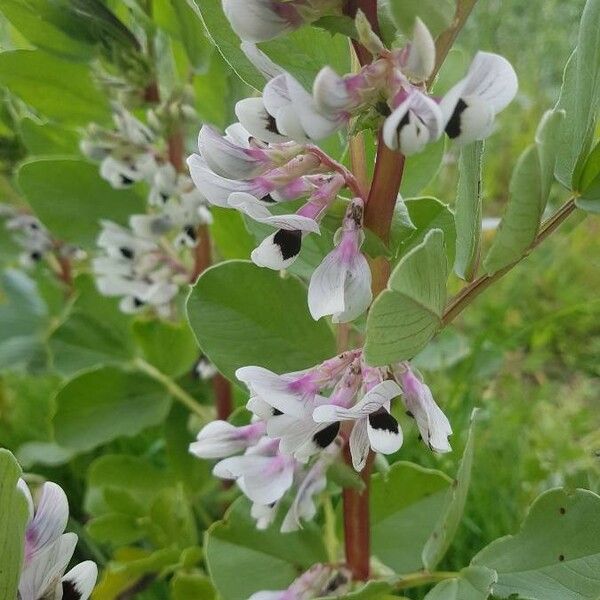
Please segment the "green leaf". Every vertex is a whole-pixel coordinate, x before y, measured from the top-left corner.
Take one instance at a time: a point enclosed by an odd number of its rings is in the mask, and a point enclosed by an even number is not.
[[[600,141],[588,156],[584,164],[577,188],[580,190],[580,195],[575,202],[578,207],[584,210],[594,213],[600,213]]]
[[[532,145],[524,151],[513,171],[510,183],[508,204],[489,251],[483,263],[484,268],[488,274],[492,274],[518,261],[527,251],[535,239],[539,228],[542,210],[541,193],[542,187],[540,162],[537,147]]]
[[[441,229],[444,234],[445,245],[449,264],[453,264],[455,259],[456,233],[453,213],[446,204],[433,197],[420,197],[408,199],[397,203],[393,219],[391,238],[391,247],[396,249],[396,255],[401,256],[422,242],[427,233],[432,229]]]
[[[445,149],[445,136],[442,136],[437,142],[427,145],[423,151],[410,156],[405,159],[404,171],[400,188],[400,193],[402,197],[407,198],[418,196],[436,175],[440,169]]]
[[[69,380],[56,396],[57,410],[54,420],[56,440],[62,446],[81,452],[87,451],[122,436],[134,436],[147,427],[158,424],[164,420],[170,407],[170,399],[160,384],[141,373],[124,371],[115,367],[104,367],[85,372]]]
[[[279,531],[280,520],[267,530],[257,530],[254,521],[249,514],[250,504],[245,498],[239,498],[231,507],[223,520],[212,525],[207,532],[205,540],[205,557],[211,579],[223,600],[244,600],[256,591],[285,589],[299,574],[318,562],[325,562],[327,558],[320,531],[314,524],[309,523],[300,531],[283,535]]]
[[[356,589],[348,593],[332,596],[327,596],[326,598],[331,599],[335,598],[338,600],[368,600],[377,598],[381,599],[386,597],[395,598],[398,600],[407,600],[390,594],[393,590],[393,582],[382,580],[371,580],[363,583],[358,583]]]
[[[443,232],[435,228],[427,234],[422,242],[403,257],[390,276],[387,289],[377,297],[372,306],[367,319],[367,332],[365,348],[365,359],[372,365],[383,365],[411,358],[424,347],[440,327],[446,296],[446,281],[448,274]]]
[[[371,515],[372,554],[397,573],[408,573],[418,570],[422,567],[421,554],[423,547],[433,531],[436,524],[437,516],[443,510],[447,492],[450,488],[451,480],[441,472],[424,468],[409,462],[396,462],[385,475],[377,474],[373,476],[370,501]]]
[[[277,372],[287,372],[309,367],[335,354],[335,344],[331,330],[324,321],[315,322],[308,313],[305,286],[293,276],[283,278],[277,273],[267,269],[262,269],[247,261],[227,261],[205,271],[193,288],[187,302],[188,317],[202,350],[228,378],[233,378],[236,368],[249,365],[263,366]]]
[[[544,114],[538,126],[535,139],[538,150],[540,162],[541,190],[541,214],[544,210],[549,196],[551,186],[554,179],[554,173],[560,141],[560,131],[566,116],[564,111],[555,109]]]
[[[181,485],[163,490],[154,501],[150,509],[150,515],[155,531],[153,537],[155,544],[165,547],[175,545],[182,549],[197,544],[197,530],[193,513]]]
[[[224,129],[230,116],[230,106],[227,100],[229,95],[230,75],[229,67],[219,54],[215,52],[211,59],[207,72],[203,74],[198,74],[194,77],[193,84],[195,92],[195,107],[201,120],[207,123],[211,123]]]
[[[19,126],[21,138],[29,153],[33,155],[79,155],[79,144],[80,136],[76,131],[65,127],[49,123],[43,124],[39,124],[30,118],[25,118],[20,121]]]
[[[197,71],[203,72],[209,63],[211,54],[213,50],[212,45],[206,36],[204,26],[186,0],[169,0],[176,17],[180,35],[191,65]]]
[[[420,17],[429,29],[435,38],[451,24],[455,13],[455,0],[386,0],[392,18],[398,29],[408,36],[412,35],[415,18]]]
[[[70,62],[40,51],[18,50],[0,53],[0,84],[9,88],[12,93],[20,97],[24,102],[45,115],[58,121],[76,124],[85,124],[91,121],[103,122],[108,120],[110,113],[106,98],[95,85],[91,77],[90,68],[84,64]]]
[[[220,256],[224,259],[247,259],[256,245],[254,239],[245,227],[242,215],[237,211],[215,207],[211,207],[211,213],[213,217],[213,222],[210,227],[211,235]]]
[[[263,77],[246,57],[240,48],[241,41],[233,31],[222,9],[221,0],[187,0],[190,6],[204,25],[209,37],[227,63],[240,79],[255,89],[260,90],[264,87],[265,81]]]
[[[110,544],[114,546],[121,546],[137,542],[144,538],[146,533],[144,529],[139,526],[138,519],[129,515],[117,513],[110,513],[93,519],[86,525],[86,529],[92,538],[98,542],[104,544]]]
[[[108,219],[126,225],[130,214],[145,212],[145,202],[133,189],[121,190],[113,189],[107,182],[100,178],[97,165],[78,160],[50,158],[26,162],[19,169],[17,173],[18,184],[38,217],[54,235],[63,240],[89,248],[95,247],[95,241],[99,233],[101,219]]]
[[[456,257],[454,265],[454,270],[458,276],[467,281],[471,281],[476,275],[480,256],[481,236],[482,202],[481,178],[482,174],[482,161],[484,145],[483,141],[476,141],[462,148],[460,154],[458,188],[455,209],[456,239]]]
[[[422,552],[422,562],[427,570],[434,570],[449,548],[462,518],[469,488],[474,455],[475,435],[475,429],[482,413],[476,408],[471,415],[471,425],[461,461],[453,486],[448,492],[444,506],[440,512],[441,515]]]
[[[192,598],[196,600],[215,600],[216,593],[212,584],[207,576],[197,573],[188,573],[180,571],[175,575],[171,581],[171,600],[188,600]]]
[[[459,577],[446,580],[439,583],[426,595],[425,600],[487,600],[497,579],[497,574],[492,570],[482,567],[475,567],[471,566],[461,570]]]
[[[191,370],[199,356],[199,351],[197,343],[188,323],[177,324],[156,320],[144,320],[136,321],[133,326],[133,331],[144,359],[167,375],[176,378]]]
[[[332,68],[339,74],[343,75],[351,70],[350,61],[350,54],[348,50],[348,40],[344,35],[333,34],[321,29],[310,27],[302,27],[297,30],[273,40],[259,44],[259,48],[277,64],[293,76],[308,90],[312,90],[314,79],[325,64]]]
[[[413,359],[411,364],[418,369],[426,370],[442,370],[450,368],[464,359],[471,353],[470,341],[468,337],[452,328],[445,328],[416,356]]]
[[[21,368],[30,364],[39,353],[43,352],[42,341],[47,324],[48,310],[46,305],[40,296],[37,283],[23,272],[7,268],[0,276],[0,370],[7,368]]]
[[[600,595],[600,497],[591,491],[557,489],[544,492],[532,505],[517,535],[497,539],[475,556],[472,564],[485,566],[498,572],[498,582],[494,589],[495,597],[505,598],[512,594],[517,594],[531,600],[596,600]]]
[[[21,469],[11,453],[7,450],[0,448],[0,597],[8,599],[16,598],[19,579],[24,551],[25,531],[29,513],[26,499],[23,493],[17,489],[17,482],[21,474]]]
[[[120,363],[132,359],[134,354],[134,347],[130,330],[115,328],[110,324],[92,314],[75,309],[71,312],[67,318],[52,334],[49,339],[49,346],[53,359],[53,366],[61,375],[70,376],[80,371],[94,367]]]

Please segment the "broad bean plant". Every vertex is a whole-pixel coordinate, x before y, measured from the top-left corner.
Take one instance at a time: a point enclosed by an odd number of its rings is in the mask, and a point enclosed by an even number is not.
[[[0,4],[1,159],[0,416],[0,534],[0,600],[142,599],[305,600],[313,598],[480,600],[505,598],[594,600],[600,597],[600,497],[591,490],[549,486],[531,505],[520,530],[471,552],[459,569],[447,570],[455,536],[464,523],[477,436],[496,425],[483,408],[474,407],[468,423],[457,417],[428,374],[440,337],[478,296],[519,265],[565,222],[600,212],[600,146],[596,128],[600,102],[600,0],[587,0],[581,12],[575,48],[565,66],[561,92],[545,112],[521,156],[513,157],[500,220],[484,219],[486,140],[525,120],[518,82],[530,78],[489,46],[468,54],[453,45],[478,10],[477,0],[74,0],[7,0]],[[434,187],[441,164],[456,161],[457,184]],[[410,454],[407,461],[406,444],[419,439],[419,450]]]

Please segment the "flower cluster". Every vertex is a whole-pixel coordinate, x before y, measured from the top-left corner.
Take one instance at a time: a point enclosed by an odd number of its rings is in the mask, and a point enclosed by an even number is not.
[[[364,360],[360,349],[343,353],[307,370],[279,375],[261,367],[251,366],[238,369],[236,375],[250,390],[250,398],[246,406],[253,414],[253,423],[242,427],[236,427],[224,421],[215,421],[204,427],[190,448],[191,452],[201,458],[226,458],[217,463],[213,472],[218,477],[236,480],[240,488],[253,503],[252,514],[263,528],[274,518],[278,503],[293,485],[298,486],[291,510],[284,519],[282,531],[291,531],[298,526],[300,519],[311,519],[316,511],[313,497],[326,486],[325,471],[330,461],[337,456],[342,439],[347,439],[355,469],[360,471],[365,467],[370,451],[391,454],[399,450],[403,441],[402,431],[391,411],[391,401],[401,396],[407,413],[415,419],[421,437],[432,451],[441,453],[450,451],[448,437],[452,432],[449,422],[434,400],[429,387],[416,376],[407,362],[389,369],[369,367]],[[241,456],[231,456],[242,451]]]
[[[205,199],[195,187],[188,175],[178,172],[162,153],[160,136],[124,109],[119,107],[114,114],[116,129],[107,131],[91,125],[89,137],[81,143],[82,149],[89,157],[101,160],[100,173],[113,187],[122,188],[144,179],[149,185],[147,213],[130,215],[129,229],[109,221],[104,221],[97,242],[102,254],[94,259],[93,266],[98,288],[103,295],[121,298],[120,307],[123,312],[134,313],[150,307],[159,315],[167,317],[173,314],[173,302],[181,286],[189,282],[193,272],[193,262],[189,250],[198,245],[199,227],[213,221]],[[161,113],[155,111],[151,114],[155,116]]]
[[[425,90],[424,83],[434,70],[435,48],[433,39],[423,23],[417,20],[412,41],[401,49],[388,50],[378,41],[374,60],[355,73],[341,76],[325,66],[315,78],[311,94],[293,76],[274,63],[252,43],[242,42],[242,50],[268,80],[260,97],[247,98],[237,103],[235,110],[239,122],[231,125],[223,135],[206,125],[199,133],[199,152],[189,157],[188,163],[193,181],[211,204],[237,210],[247,218],[275,228],[250,255],[257,265],[278,270],[290,267],[301,252],[303,237],[320,233],[320,222],[343,189],[348,188],[352,196],[336,239],[337,246],[314,272],[310,285],[309,304],[314,319],[330,314],[336,322],[351,321],[370,305],[370,271],[359,249],[363,238],[362,219],[366,197],[350,173],[310,142],[329,136],[354,120],[366,118],[383,120],[382,133],[384,143],[391,149],[407,155],[422,151],[426,144],[438,140],[444,132],[457,142],[464,143],[490,135],[495,115],[509,103],[517,92],[517,80],[511,65],[501,56],[481,52],[477,54],[465,78],[456,84],[443,98],[432,97]],[[283,7],[295,2],[249,2],[245,9],[238,3],[226,3],[230,19],[254,7],[280,15]],[[294,212],[285,213],[280,204],[306,197],[304,204]]]
[[[66,598],[77,600],[87,600],[93,590],[97,577],[97,566],[91,560],[80,563],[65,574],[65,572],[74,552],[77,541],[77,535],[73,533],[64,533],[69,515],[68,502],[64,491],[56,484],[48,482],[43,485],[36,506],[26,483],[20,479],[17,486],[25,496],[29,510],[29,517],[26,529],[24,548],[24,560],[18,587],[20,600],[37,600],[41,598],[52,600]]]

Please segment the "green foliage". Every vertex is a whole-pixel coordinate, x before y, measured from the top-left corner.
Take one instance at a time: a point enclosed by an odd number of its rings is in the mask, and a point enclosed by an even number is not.
[[[576,200],[576,205],[584,210],[596,213],[600,211],[600,143],[599,141],[587,158],[582,169],[581,175],[576,188],[580,191],[580,195]]]
[[[306,288],[296,277],[281,278],[278,274],[266,269],[262,269],[246,261],[227,261],[209,269],[201,276],[193,288],[187,302],[187,310],[190,323],[202,350],[228,378],[234,379],[234,373],[237,368],[251,364],[266,367],[276,372],[286,372],[311,366],[331,356],[335,351],[333,335],[328,325],[324,321],[316,322],[310,317],[306,303]]]
[[[142,212],[145,201],[132,189],[122,190],[113,189],[108,183],[100,178],[97,166],[83,161],[68,159],[49,158],[25,162],[19,169],[17,175],[18,183],[28,201],[41,221],[57,236],[84,247],[93,247],[99,231],[98,226],[101,219],[112,220],[120,224],[126,224],[130,214]]]
[[[440,326],[446,297],[447,262],[444,247],[444,237],[441,230],[433,229],[425,237],[422,243],[415,247],[405,255],[391,274],[387,288],[373,303],[367,319],[367,336],[365,346],[365,355],[370,364],[381,365],[397,362],[411,358],[426,345]]]
[[[373,475],[370,500],[371,517],[372,554],[398,574],[414,572],[422,568],[421,553],[426,542],[433,533],[437,517],[444,508],[445,499],[451,484],[449,478],[442,473],[405,462],[395,462],[385,475]]]
[[[225,600],[243,600],[256,591],[284,589],[296,578],[298,574],[316,563],[326,561],[326,555],[320,533],[313,524],[309,524],[301,531],[283,535],[279,532],[280,520],[276,521],[270,528],[264,531],[257,531],[255,524],[249,513],[250,504],[244,499],[239,499],[231,507],[222,522],[218,522],[211,526],[206,535],[205,544],[206,561],[211,578],[220,596]]]
[[[535,600],[549,600],[569,598],[574,600],[596,598],[600,592],[600,517],[600,496],[586,490],[570,490],[558,489],[545,492],[533,505],[518,534],[497,540],[478,554],[473,560],[474,565],[483,565],[498,572],[498,582],[494,587],[495,595],[504,599],[513,593]]]
[[[402,197],[407,198],[417,197],[423,190],[434,178],[440,169],[446,146],[446,138],[442,136],[437,142],[427,145],[423,152],[410,156],[405,159],[404,171],[400,188],[400,193]]]
[[[170,399],[160,384],[141,373],[131,372],[115,367],[103,367],[81,373],[69,380],[56,396],[57,410],[54,420],[56,439],[60,445],[80,452],[89,450],[122,436],[134,436],[145,428],[162,422],[168,413],[170,405]]]
[[[446,580],[440,583],[427,594],[426,600],[487,600],[497,579],[496,573],[488,568],[475,566],[462,569],[459,577]]]
[[[24,550],[25,530],[29,514],[26,498],[22,492],[16,488],[21,472],[20,468],[11,453],[4,449],[0,449],[0,580],[0,595],[4,598],[11,598],[16,597]]]
[[[434,38],[447,28],[452,22],[455,12],[455,2],[451,0],[386,0],[385,3],[395,24],[405,35],[410,36],[414,25],[415,17],[421,18],[430,30]]]

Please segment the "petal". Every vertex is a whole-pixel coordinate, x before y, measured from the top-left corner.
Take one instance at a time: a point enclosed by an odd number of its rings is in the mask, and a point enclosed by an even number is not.
[[[283,230],[281,229],[266,238],[257,248],[252,251],[251,256],[252,261],[258,266],[270,268],[276,270],[286,269],[293,264],[301,250],[302,238],[302,232],[298,230],[294,231]]]
[[[259,397],[253,396],[248,401],[246,405],[247,410],[251,412],[257,417],[265,421],[274,415],[274,408],[269,404],[265,402]]]
[[[283,590],[279,591],[263,591],[257,592],[251,595],[248,600],[286,600],[288,597],[287,590]]]
[[[30,560],[34,555],[56,541],[65,530],[69,514],[68,501],[66,495],[60,486],[51,482],[47,482],[43,485],[41,495],[34,518],[27,527],[25,549],[26,561]]]
[[[392,150],[399,151],[408,156],[420,152],[430,140],[429,132],[422,121],[419,120],[413,112],[409,110],[408,101],[405,101],[394,110],[390,116],[386,118],[382,131],[384,143]]]
[[[87,600],[91,594],[95,586],[98,574],[98,570],[96,564],[90,560],[79,564],[69,571],[62,579],[63,600]]]
[[[365,467],[368,457],[370,449],[370,445],[367,430],[367,419],[360,419],[355,423],[350,435],[349,442],[350,451],[352,459],[353,467],[360,472]]]
[[[276,469],[272,468],[272,462],[262,473],[255,475],[245,475],[243,478],[243,492],[254,502],[267,505],[277,501],[283,496],[292,485],[294,472],[293,464],[293,460],[276,458],[270,461],[277,460],[281,461],[281,466]]]
[[[446,126],[446,132],[448,136],[458,144],[467,144],[473,141],[485,138],[490,134],[493,126],[494,116],[491,105],[480,98],[476,96],[469,96],[459,99],[450,118]]]
[[[271,115],[277,115],[279,110],[288,106],[291,104],[291,99],[288,91],[286,75],[283,71],[281,74],[272,79],[264,86],[262,98],[265,110]]]
[[[327,480],[323,473],[323,464],[316,463],[307,474],[298,488],[293,502],[283,521],[280,532],[285,533],[295,531],[301,527],[300,519],[308,521],[312,520],[316,514],[317,509],[314,498],[326,488]]]
[[[371,275],[370,267],[364,255],[358,254],[354,259],[346,273],[344,285],[344,309],[339,313],[334,315],[332,319],[334,323],[343,323],[352,321],[366,311],[372,300]]]
[[[58,584],[74,552],[78,537],[73,533],[66,533],[38,553],[34,558],[22,571],[19,584],[19,592],[22,600],[36,600],[42,598]]]
[[[256,503],[253,503],[251,507],[251,516],[256,522],[256,528],[259,530],[267,529],[273,522],[277,514],[278,504],[264,505]]]
[[[258,48],[255,43],[244,41],[240,45],[241,49],[256,69],[260,71],[263,76],[268,80],[272,79],[285,72],[284,70],[270,59],[267,55]]]
[[[34,516],[34,505],[32,497],[29,488],[24,480],[20,478],[17,483],[17,488],[22,492],[25,497],[28,506],[29,516],[29,521],[30,523]]]
[[[279,131],[288,138],[299,142],[304,143],[308,141],[308,138],[297,111],[291,103],[280,108],[276,114],[276,123]]]
[[[289,139],[278,130],[275,117],[267,112],[262,98],[256,98],[252,97],[238,101],[235,107],[235,113],[239,121],[243,126],[252,136],[269,143],[280,143],[289,141]]]
[[[312,274],[309,285],[308,296],[308,306],[313,319],[317,320],[324,316],[342,313],[345,308],[345,286],[347,267],[343,262],[342,255],[337,247],[325,257]]]
[[[226,458],[218,462],[213,469],[213,474],[217,477],[224,479],[235,479],[246,476],[254,477],[259,475],[266,470],[271,463],[273,457],[247,455]]]
[[[329,66],[325,66],[320,70],[315,79],[313,85],[313,96],[316,107],[325,114],[330,114],[334,115],[348,108],[352,103],[352,99],[348,91],[344,78],[340,76]]]
[[[243,40],[254,42],[267,41],[295,28],[300,25],[302,21],[297,15],[294,19],[294,11],[289,14],[274,10],[275,3],[271,0],[223,0],[223,10],[235,33]]]
[[[391,454],[399,450],[402,445],[403,439],[402,431],[399,427],[397,420],[382,406],[379,410],[369,415],[367,421],[367,431],[371,447],[377,452],[385,454]]]
[[[423,81],[429,78],[434,69],[436,53],[435,43],[431,34],[426,26],[418,16],[415,20],[412,41],[409,47],[407,58],[403,68],[403,72],[412,79],[416,81]]]
[[[236,145],[219,134],[213,127],[205,125],[200,130],[198,141],[198,146],[201,153],[211,170],[224,177],[240,180],[250,179],[262,173],[269,162],[267,158],[260,160],[253,156],[242,147]]]
[[[247,447],[244,439],[238,435],[238,428],[225,421],[219,420],[209,423],[199,432],[196,441],[190,444],[189,452],[202,459],[220,458],[224,458],[241,451]]]

